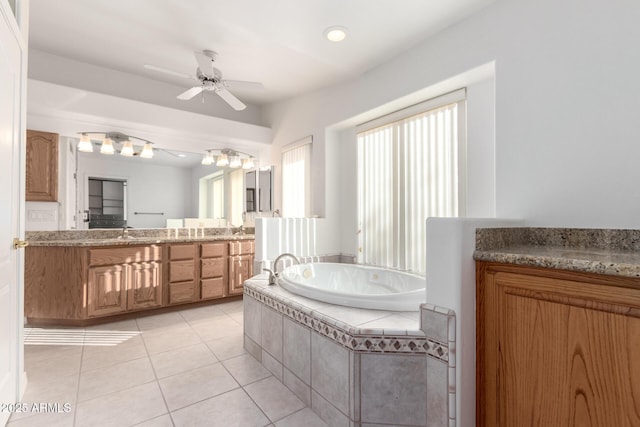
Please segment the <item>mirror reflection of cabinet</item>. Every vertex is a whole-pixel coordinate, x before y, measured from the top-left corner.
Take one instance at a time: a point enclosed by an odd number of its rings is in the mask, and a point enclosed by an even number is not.
[[[253,170],[245,173],[245,208],[246,212],[268,212],[272,210],[272,168],[264,170]]]

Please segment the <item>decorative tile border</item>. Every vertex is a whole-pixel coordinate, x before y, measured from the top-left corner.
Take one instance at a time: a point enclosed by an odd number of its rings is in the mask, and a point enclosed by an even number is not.
[[[326,337],[348,349],[357,353],[413,354],[430,356],[445,363],[449,362],[449,345],[421,336],[394,336],[381,334],[373,336],[354,333],[352,328],[340,322],[330,323],[325,316],[320,317],[313,311],[309,309],[305,310],[301,305],[283,298],[276,296],[267,295],[262,292],[263,288],[245,281],[244,288],[244,294],[255,299],[278,312]]]

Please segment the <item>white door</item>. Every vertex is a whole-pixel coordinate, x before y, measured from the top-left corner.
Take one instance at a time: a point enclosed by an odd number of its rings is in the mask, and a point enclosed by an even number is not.
[[[23,213],[20,190],[23,182],[21,163],[21,141],[24,137],[24,117],[22,107],[22,87],[24,75],[21,64],[22,56],[26,51],[13,14],[6,1],[1,1],[0,6],[0,181],[0,249],[0,403],[18,402],[20,398],[19,384],[22,374],[22,321],[23,287],[20,282],[23,276],[20,270],[23,266],[22,253],[13,248],[13,239],[20,235],[20,217]],[[0,415],[0,425],[4,425],[10,414],[4,410]]]

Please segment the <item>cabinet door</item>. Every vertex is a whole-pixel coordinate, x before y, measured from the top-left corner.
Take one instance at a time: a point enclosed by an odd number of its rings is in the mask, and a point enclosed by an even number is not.
[[[87,300],[87,315],[91,317],[107,315],[126,311],[127,306],[126,299],[127,266],[123,265],[107,266],[93,267],[89,268]]]
[[[243,282],[251,277],[253,272],[253,255],[242,255],[240,256],[233,256],[229,257],[229,284],[228,295],[241,295],[243,292]]]
[[[58,134],[37,131],[27,130],[26,167],[26,201],[57,201],[58,189]]]
[[[478,350],[478,396],[479,426],[635,426],[640,425],[640,328],[640,290],[579,280],[568,280],[559,274],[555,277],[542,277],[540,270],[530,269],[531,274],[519,274],[513,271],[486,271],[479,289]]]
[[[129,265],[130,269],[129,280],[127,288],[127,309],[131,310],[136,309],[155,307],[162,305],[162,293],[161,264],[156,262],[150,262],[146,263],[137,263]]]

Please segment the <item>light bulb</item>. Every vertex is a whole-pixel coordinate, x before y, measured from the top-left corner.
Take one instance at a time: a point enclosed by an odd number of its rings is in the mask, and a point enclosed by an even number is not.
[[[229,166],[231,168],[237,168],[241,166],[241,164],[242,164],[239,156],[232,156],[230,161]]]
[[[243,161],[243,163],[242,168],[246,170],[251,169],[255,167],[254,163],[253,158],[248,158]]]
[[[77,146],[78,150],[82,152],[93,152],[93,147],[90,139],[88,135],[86,134],[82,134],[80,138],[80,140]]]
[[[148,142],[144,144],[141,154],[140,152],[140,157],[148,159],[153,158],[154,154],[152,146],[152,145],[153,144]]]
[[[201,163],[204,165],[211,165],[213,162],[213,157],[210,151],[207,151],[207,152],[203,158]]]
[[[113,155],[115,153],[115,149],[114,149],[112,140],[108,138],[105,137],[102,143],[100,151],[101,154]]]
[[[223,153],[218,158],[217,163],[216,161],[216,166],[223,167],[229,165],[229,160],[227,155]]]
[[[130,140],[126,140],[124,143],[120,153],[120,155],[128,157],[132,157],[134,154],[133,146]]]

